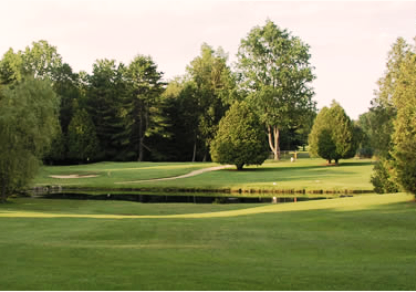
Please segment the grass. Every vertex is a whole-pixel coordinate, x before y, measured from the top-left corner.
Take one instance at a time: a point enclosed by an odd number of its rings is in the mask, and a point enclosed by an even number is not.
[[[192,171],[217,165],[212,163],[164,163],[142,162],[101,162],[92,164],[63,166],[43,166],[34,183],[35,186],[58,185],[76,187],[105,187],[109,188],[114,187],[114,182],[137,180],[145,180],[159,178],[179,176],[188,173]],[[51,175],[71,175],[69,174],[90,175],[96,175],[99,177],[89,178],[67,179],[50,178]]]
[[[210,167],[218,165],[210,163],[104,163],[76,166],[43,167],[34,184],[38,186],[53,185],[60,185],[64,187],[121,189],[145,189],[162,190],[166,189],[215,190],[221,189],[234,190],[288,190],[292,189],[309,191],[318,190],[342,191],[347,190],[364,190],[371,191],[373,187],[370,182],[370,178],[373,165],[371,160],[350,160],[342,161],[340,166],[334,167],[325,166],[325,161],[321,159],[301,158],[295,163],[285,160],[278,162],[268,161],[260,167],[249,167],[239,173],[233,168],[205,173],[192,177],[174,180],[153,182],[149,181],[130,182],[134,180],[144,180],[152,178],[172,177],[188,173],[193,170]],[[66,179],[58,179],[50,178],[49,175],[75,174],[96,174],[100,177],[92,178]],[[115,183],[125,182],[125,184],[115,184]]]
[[[0,213],[9,215],[0,219],[0,290],[416,290],[415,276],[416,264],[416,209],[413,197],[403,194],[381,196],[375,195],[347,198],[250,207],[246,205],[146,204],[127,202],[16,199],[0,207]],[[59,217],[51,218],[42,218],[41,214],[60,215],[75,214],[78,218]],[[132,219],[132,215],[152,215],[157,217]],[[108,215],[107,218],[86,218],[86,215]],[[33,214],[26,218],[16,218],[13,214]],[[124,218],[115,219],[110,215],[120,215]]]

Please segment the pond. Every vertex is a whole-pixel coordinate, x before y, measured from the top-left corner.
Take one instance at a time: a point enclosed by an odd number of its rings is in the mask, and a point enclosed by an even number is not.
[[[51,199],[93,200],[117,200],[138,202],[145,203],[183,203],[206,204],[219,203],[223,204],[238,203],[281,203],[303,201],[325,199],[329,197],[310,197],[302,195],[297,196],[292,194],[288,195],[280,195],[275,197],[255,196],[235,196],[225,193],[162,193],[148,192],[126,191],[96,191],[50,190],[48,191],[32,191],[28,193],[34,198]]]

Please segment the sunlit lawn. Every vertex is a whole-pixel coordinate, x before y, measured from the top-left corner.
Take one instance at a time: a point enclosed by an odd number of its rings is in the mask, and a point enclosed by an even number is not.
[[[269,205],[211,205],[189,204],[147,204],[128,202],[17,199],[0,206],[0,215],[10,216],[0,218],[0,286],[2,290],[416,290],[414,274],[416,263],[416,207],[412,196],[402,194],[384,195],[372,195],[349,198]],[[84,218],[87,215],[121,215],[125,218],[131,215],[148,215],[163,216],[185,214],[188,218],[109,219]],[[36,214],[72,214],[81,218],[36,218]],[[29,218],[17,218],[12,216],[34,212]]]
[[[355,159],[343,160],[339,166],[326,166],[324,160],[318,159],[304,158],[292,163],[287,160],[278,162],[268,161],[261,166],[251,166],[240,172],[233,168],[200,174],[198,176],[174,180],[153,182],[147,181],[139,181],[155,178],[171,177],[185,174],[195,170],[219,165],[211,163],[103,163],[75,166],[65,166],[43,167],[41,172],[34,182],[35,185],[53,185],[102,188],[115,188],[184,189],[249,189],[286,190],[290,189],[303,190],[373,190],[370,180],[373,164],[371,160],[359,160]],[[59,179],[50,178],[49,175],[61,175],[64,174],[97,174],[97,178]]]

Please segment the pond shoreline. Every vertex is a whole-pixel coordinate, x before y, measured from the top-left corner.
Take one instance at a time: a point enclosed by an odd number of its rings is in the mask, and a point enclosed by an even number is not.
[[[59,193],[80,192],[91,192],[104,193],[113,192],[124,192],[128,193],[137,192],[173,194],[178,193],[187,193],[185,194],[193,193],[202,195],[207,194],[215,194],[218,196],[229,196],[230,194],[240,196],[256,196],[260,195],[263,197],[274,197],[277,195],[304,196],[306,197],[312,195],[332,195],[335,197],[340,197],[344,195],[363,194],[375,194],[374,190],[350,190],[346,189],[342,190],[318,189],[279,189],[275,188],[271,189],[254,188],[240,189],[223,188],[221,189],[199,188],[102,188],[80,187],[76,187],[48,186],[38,186],[30,189],[27,191],[35,193],[39,192],[48,193],[61,192]]]

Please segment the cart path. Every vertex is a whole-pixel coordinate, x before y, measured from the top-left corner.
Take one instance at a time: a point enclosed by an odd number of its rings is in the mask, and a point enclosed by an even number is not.
[[[207,172],[219,170],[226,168],[232,167],[234,165],[222,165],[224,166],[219,166],[215,167],[205,168],[193,171],[187,174],[179,176],[174,177],[160,178],[155,179],[139,180],[131,181],[115,182],[115,184],[129,184],[133,183],[152,182],[161,181],[172,180],[190,177],[198,175]]]

